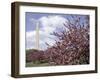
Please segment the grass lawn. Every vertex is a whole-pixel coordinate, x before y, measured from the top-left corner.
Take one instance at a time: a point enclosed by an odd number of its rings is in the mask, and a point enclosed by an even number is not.
[[[27,62],[26,65],[26,67],[35,67],[48,66],[52,66],[48,63],[43,63],[39,64],[31,62]]]

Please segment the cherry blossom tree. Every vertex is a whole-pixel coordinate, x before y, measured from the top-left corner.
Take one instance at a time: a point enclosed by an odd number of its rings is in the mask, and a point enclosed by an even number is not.
[[[82,18],[78,16],[72,16],[72,21],[68,19],[68,23],[64,23],[64,25],[66,28],[65,30],[58,32],[53,32],[52,36],[53,35],[56,36],[58,38],[58,42],[57,40],[56,42],[53,46],[49,46],[49,44],[47,44],[48,46],[48,48],[45,52],[44,50],[45,55],[45,59],[49,59],[48,60],[50,64],[61,65],[65,65],[69,64],[67,65],[83,64],[89,64],[89,26],[90,28],[89,23],[89,16],[84,17],[84,18],[84,22],[82,24],[82,20],[83,18]]]

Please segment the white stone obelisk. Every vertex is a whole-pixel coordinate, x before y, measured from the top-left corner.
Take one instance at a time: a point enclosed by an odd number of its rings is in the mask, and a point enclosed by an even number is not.
[[[40,22],[36,21],[36,49],[39,50],[39,23]]]

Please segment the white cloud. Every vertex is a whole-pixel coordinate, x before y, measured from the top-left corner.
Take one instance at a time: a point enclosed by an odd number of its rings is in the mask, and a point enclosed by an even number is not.
[[[68,21],[63,17],[61,16],[46,16],[48,17],[43,17],[39,19],[42,24],[43,28],[41,29],[43,30],[50,33],[51,32],[55,30],[57,28],[62,28],[63,27],[64,29],[64,23]]]
[[[41,22],[41,26],[42,26],[39,31],[40,36],[39,37],[40,42],[39,40],[40,45],[40,49],[41,49],[45,50],[47,47],[48,46],[44,43],[47,42],[49,45],[53,46],[51,45],[55,44],[55,41],[56,37],[52,35],[49,34],[55,31],[57,31],[57,29],[61,29],[65,28],[63,24],[67,21],[64,17],[60,16],[44,16],[46,17],[42,17],[38,20]],[[27,49],[34,48],[35,48],[35,44],[36,40],[35,39],[35,35],[36,31],[34,30],[35,31],[26,32],[26,47]]]
[[[35,42],[35,31],[29,31],[31,32],[26,32],[26,48],[28,49],[33,48],[33,46]]]

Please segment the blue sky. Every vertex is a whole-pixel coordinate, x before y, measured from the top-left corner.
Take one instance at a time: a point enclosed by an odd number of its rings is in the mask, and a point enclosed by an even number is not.
[[[67,18],[68,19],[72,21],[71,14],[60,14],[46,13],[40,13],[26,12],[25,17],[26,17],[25,21],[26,25],[25,23],[26,27],[26,49],[30,49],[34,48],[33,49],[35,48],[35,44],[36,40],[35,37],[36,33],[35,28],[36,24],[35,20],[38,20],[39,22],[39,48],[43,50],[47,49],[47,45],[45,43],[47,42],[50,46],[51,44],[51,46],[55,44],[55,40],[57,40],[57,38],[55,36],[51,35],[51,33],[56,32],[57,32],[64,29],[67,30],[64,26],[64,23],[68,23],[68,22]],[[77,15],[80,16],[82,18],[81,22],[82,24],[85,20],[83,19],[85,19],[85,15]]]
[[[62,14],[64,15],[60,14],[56,14],[46,13],[38,13],[26,12],[26,31],[30,31],[34,29],[35,29],[35,25],[32,21],[31,23],[31,19],[33,19],[37,20],[44,16],[46,17],[53,16],[61,16],[65,18],[69,18],[70,16],[71,15],[66,15]]]

